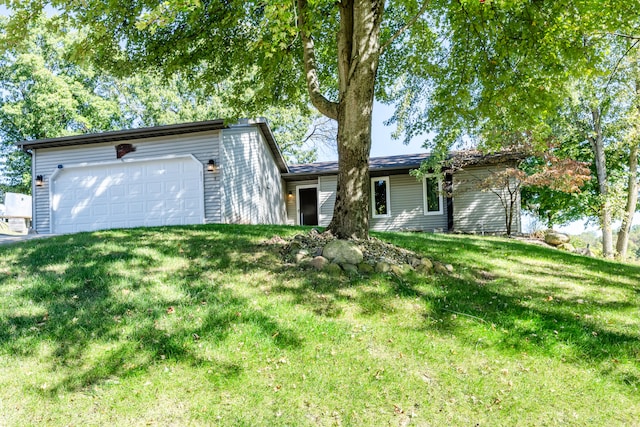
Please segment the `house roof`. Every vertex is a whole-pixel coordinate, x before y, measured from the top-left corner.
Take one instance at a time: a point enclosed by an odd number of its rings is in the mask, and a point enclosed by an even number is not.
[[[449,153],[447,168],[453,171],[470,166],[478,166],[509,162],[525,158],[522,152],[514,151],[508,151],[486,154],[476,150],[463,150]],[[410,154],[369,158],[369,172],[376,177],[383,173],[405,172],[411,169],[417,169],[430,157],[431,153]],[[311,179],[323,175],[334,175],[338,173],[338,162],[334,161],[289,165],[289,173],[282,174],[285,180],[296,180]]]
[[[281,172],[288,172],[288,167],[271,131],[267,120],[263,118],[256,119],[244,119],[233,125],[228,125],[221,119],[206,121],[149,127],[68,136],[24,141],[15,144],[23,150],[71,146],[131,140],[164,136],[176,135],[246,126],[259,126],[274,156],[276,162]]]
[[[369,163],[370,172],[374,173],[383,172],[388,172],[419,168],[422,162],[428,159],[430,155],[429,153],[416,153],[418,154],[399,155],[370,158]],[[288,179],[299,179],[307,176],[330,175],[337,174],[338,170],[338,161],[330,161],[328,162],[320,162],[290,165],[288,174],[283,174],[283,178]]]

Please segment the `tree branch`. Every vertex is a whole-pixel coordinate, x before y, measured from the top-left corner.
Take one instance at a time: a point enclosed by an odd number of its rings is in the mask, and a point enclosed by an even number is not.
[[[626,38],[634,40],[640,40],[640,35],[636,36],[637,35],[631,35],[620,33],[614,32],[613,35],[616,36],[624,38]]]
[[[613,69],[605,86],[605,92],[607,91],[609,86],[611,83],[613,78],[617,72],[619,66],[624,58],[628,55],[630,51],[636,48],[640,42],[640,37],[636,37],[626,36],[631,39],[635,41],[632,44],[617,61]],[[619,35],[618,33],[614,35]]]
[[[424,12],[429,4],[429,0],[425,0],[418,12],[401,28],[388,40],[381,47],[380,54],[384,53],[387,48],[399,37],[411,27],[419,18]]]
[[[330,101],[321,93],[317,72],[314,44],[312,39],[305,28],[306,24],[305,18],[307,5],[307,0],[297,0],[298,12],[298,28],[301,38],[303,46],[303,57],[305,78],[310,99],[313,105],[324,115],[332,119],[337,119],[338,115],[338,104]]]

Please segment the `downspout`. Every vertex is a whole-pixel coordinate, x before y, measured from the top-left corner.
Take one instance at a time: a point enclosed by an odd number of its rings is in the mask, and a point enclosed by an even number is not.
[[[32,212],[31,223],[29,228],[28,233],[32,233],[37,232],[34,227],[36,220],[36,189],[35,180],[36,174],[35,176],[36,166],[36,159],[35,150],[31,151],[24,149],[22,150],[31,157],[31,173],[32,181],[31,185],[32,205]]]
[[[447,231],[449,232],[453,231],[454,227],[454,221],[453,212],[454,208],[453,203],[453,178],[452,173],[445,173],[445,190],[447,215]]]

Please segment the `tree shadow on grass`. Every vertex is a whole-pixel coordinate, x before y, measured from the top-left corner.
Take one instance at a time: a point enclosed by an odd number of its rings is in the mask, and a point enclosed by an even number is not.
[[[45,393],[52,395],[61,390],[71,391],[86,388],[113,377],[126,378],[165,360],[198,366],[215,364],[215,373],[230,378],[240,375],[241,367],[232,363],[205,359],[199,345],[222,346],[237,327],[247,324],[275,348],[295,349],[304,343],[299,336],[276,319],[253,307],[247,299],[216,282],[214,278],[239,275],[262,267],[245,259],[256,246],[256,239],[270,233],[269,227],[257,228],[243,227],[241,231],[233,227],[200,226],[175,229],[141,229],[78,234],[28,242],[10,251],[12,255],[5,264],[11,273],[0,277],[0,289],[7,289],[4,296],[16,304],[0,322],[0,351],[9,355],[44,357],[51,360],[51,370],[65,373],[57,383],[49,386]],[[43,355],[43,342],[51,349]]]
[[[53,394],[60,390],[78,390],[118,377],[130,377],[166,360],[198,366],[214,366],[217,377],[231,379],[243,374],[241,367],[229,361],[204,358],[197,345],[204,343],[222,348],[239,328],[248,327],[275,349],[296,349],[303,346],[305,340],[275,317],[260,310],[225,281],[265,272],[277,277],[263,285],[266,292],[290,297],[292,302],[323,318],[341,318],[346,307],[355,307],[363,317],[395,312],[395,299],[419,301],[428,309],[423,328],[467,341],[476,341],[478,332],[491,334],[491,345],[505,352],[523,352],[566,358],[577,363],[600,363],[611,359],[636,361],[640,351],[637,333],[617,330],[588,316],[597,300],[585,305],[567,297],[545,301],[549,291],[523,284],[494,268],[488,276],[484,270],[493,256],[518,262],[532,258],[549,262],[551,267],[523,266],[538,275],[548,274],[550,279],[562,277],[563,271],[553,271],[553,265],[582,265],[582,271],[608,272],[608,278],[595,278],[586,286],[614,288],[637,296],[623,301],[605,301],[597,307],[609,310],[638,310],[638,287],[627,282],[640,282],[640,268],[578,257],[521,243],[509,244],[496,239],[467,239],[454,236],[385,234],[385,238],[428,257],[456,265],[455,276],[410,274],[402,277],[384,274],[351,277],[283,267],[271,249],[260,246],[260,241],[283,232],[283,227],[199,226],[176,229],[143,229],[81,234],[27,242],[14,249],[1,267],[8,271],[0,277],[0,290],[17,305],[0,322],[0,351],[13,355],[38,355],[44,342],[51,344],[51,370],[65,373],[47,392]],[[603,375],[614,376],[624,384],[638,388],[638,370],[602,370]],[[616,274],[627,274],[625,282],[616,282]]]
[[[405,236],[388,233],[384,237],[421,254],[441,261],[455,263],[455,275],[423,275],[411,273],[400,277],[392,274],[374,274],[368,277],[335,277],[311,270],[297,273],[297,286],[277,286],[272,291],[292,295],[294,303],[308,306],[314,313],[332,317],[339,316],[344,305],[355,305],[363,317],[395,313],[394,299],[421,301],[428,309],[423,328],[466,342],[476,342],[479,336],[489,335],[490,345],[507,354],[536,354],[578,364],[590,364],[604,375],[615,377],[621,384],[637,389],[640,385],[640,369],[617,369],[601,368],[611,361],[636,367],[640,351],[640,331],[604,320],[605,312],[634,318],[633,313],[639,312],[640,268],[602,260],[592,259],[518,242],[506,243],[497,239],[468,239],[452,236],[418,234]],[[515,280],[508,271],[492,268],[492,274],[484,270],[493,257],[511,258],[515,262],[530,259],[549,264],[542,267],[535,265],[520,265],[532,277],[538,278],[547,285],[540,286]],[[562,283],[565,279],[574,281],[578,289],[589,293],[586,299]],[[580,272],[566,271],[566,265],[580,265]],[[434,258],[433,253],[446,254],[447,258]]]

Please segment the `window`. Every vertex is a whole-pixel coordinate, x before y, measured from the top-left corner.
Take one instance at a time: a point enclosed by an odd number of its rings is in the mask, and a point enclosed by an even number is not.
[[[444,213],[443,211],[442,180],[436,175],[427,175],[423,180],[423,189],[424,211],[424,215],[435,215]]]
[[[384,217],[390,215],[390,204],[389,181],[388,177],[371,178],[371,188],[372,210],[372,217]]]

